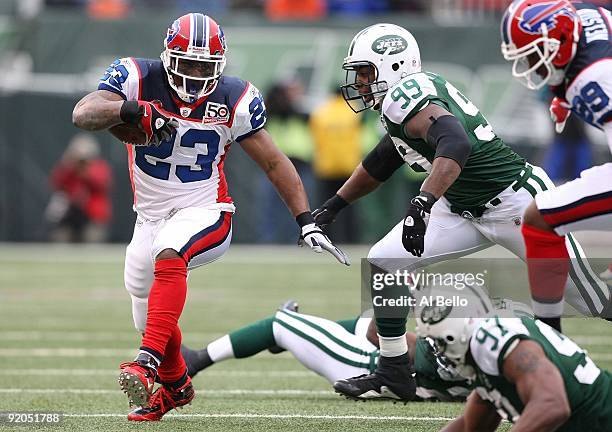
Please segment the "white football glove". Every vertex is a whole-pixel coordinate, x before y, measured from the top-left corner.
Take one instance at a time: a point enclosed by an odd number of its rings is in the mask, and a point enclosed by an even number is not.
[[[327,251],[335,257],[339,262],[348,266],[351,264],[348,256],[344,252],[334,245],[331,241],[315,223],[311,223],[303,226],[301,229],[301,235],[297,245],[302,246],[306,244],[317,253],[322,253],[323,249]]]

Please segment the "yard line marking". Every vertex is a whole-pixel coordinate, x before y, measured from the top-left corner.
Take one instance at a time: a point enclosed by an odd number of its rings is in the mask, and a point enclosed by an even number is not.
[[[610,337],[601,336],[579,335],[569,336],[573,341],[580,345],[608,345],[610,342]]]
[[[94,348],[0,348],[0,357],[133,357],[136,352],[132,349]],[[588,355],[595,361],[612,361],[612,353],[588,352]],[[289,358],[271,354],[268,354],[270,359],[287,359]]]
[[[33,331],[0,331],[0,340],[23,341],[27,340],[30,341],[46,341],[50,340],[67,341],[128,341],[132,342],[139,339],[141,336],[137,331],[123,332],[95,331],[90,332],[80,331],[41,331],[35,330]],[[215,339],[223,335],[223,333],[217,332],[189,332],[187,339],[210,340]]]
[[[244,395],[279,395],[286,396],[325,395],[337,397],[334,391],[328,390],[314,390],[282,389],[277,390],[271,389],[259,389],[255,390],[245,389],[221,390],[200,389],[195,391],[205,396],[211,396]],[[109,394],[123,395],[120,390],[102,389],[58,389],[54,388],[36,389],[8,388],[0,388],[0,393],[9,394],[21,393],[34,394],[60,394],[64,393],[71,394],[90,394],[94,395]]]
[[[135,353],[135,349],[120,349],[98,348],[91,349],[83,348],[0,348],[0,356],[9,357],[118,357],[120,356],[133,357]]]
[[[116,375],[119,373],[119,369],[56,369],[52,368],[48,369],[36,369],[15,368],[11,369],[0,369],[0,376],[21,376],[25,375],[36,376],[67,376]],[[233,377],[279,377],[283,378],[288,377],[309,377],[318,376],[314,372],[306,370],[266,371],[233,370],[229,371],[219,370],[205,371],[206,376]]]
[[[164,417],[181,418],[233,418],[256,419],[294,419],[335,420],[364,420],[387,421],[391,420],[396,421],[416,421],[437,422],[454,420],[450,417],[428,417],[406,416],[376,416],[354,415],[323,415],[301,414],[262,414],[240,413],[211,413],[181,414],[169,413]],[[103,413],[98,414],[64,414],[63,417],[74,418],[125,418],[127,414]]]
[[[0,331],[0,340],[7,341],[45,341],[54,340],[67,342],[70,341],[76,342],[99,341],[126,341],[133,342],[141,337],[139,333],[135,331],[123,331],[119,332],[101,331],[44,331],[34,330],[32,331]],[[575,335],[568,335],[572,340],[580,345],[608,345],[610,341],[610,337],[592,335],[579,334]],[[186,339],[195,340],[212,340],[224,335],[220,332],[190,332],[186,335]]]

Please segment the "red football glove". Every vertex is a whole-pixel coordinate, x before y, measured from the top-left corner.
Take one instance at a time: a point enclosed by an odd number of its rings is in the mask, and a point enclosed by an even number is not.
[[[557,133],[561,133],[565,126],[566,121],[569,116],[571,112],[570,110],[571,106],[566,100],[558,97],[554,97],[551,102],[549,109],[551,118],[555,124],[555,129]]]
[[[164,115],[160,110],[162,107],[161,102],[157,101],[150,102],[148,101],[136,100],[138,101],[128,101],[124,102],[121,108],[120,115],[121,120],[126,123],[138,125],[141,130],[146,134],[146,144],[159,145],[162,141],[170,139],[173,133],[178,126],[178,121],[174,118]]]

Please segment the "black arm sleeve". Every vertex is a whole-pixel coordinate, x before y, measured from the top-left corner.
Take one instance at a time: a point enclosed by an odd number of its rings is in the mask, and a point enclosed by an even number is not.
[[[434,158],[439,157],[446,157],[454,160],[463,168],[471,153],[472,147],[471,143],[463,127],[457,118],[451,115],[445,115],[434,120],[429,128],[427,135],[427,141],[436,151]]]
[[[379,181],[384,182],[390,178],[392,174],[404,164],[404,162],[394,145],[392,140],[388,134],[385,134],[373,150],[366,156],[362,162],[364,168],[370,176]]]

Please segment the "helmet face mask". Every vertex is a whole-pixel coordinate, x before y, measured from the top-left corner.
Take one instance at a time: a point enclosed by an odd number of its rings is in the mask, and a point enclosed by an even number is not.
[[[343,64],[343,69],[346,70],[346,84],[340,87],[344,99],[352,110],[357,113],[374,107],[379,99],[386,94],[388,87],[386,81],[378,81],[378,71],[375,65],[369,62],[352,62]]]
[[[381,102],[389,88],[394,85],[407,75],[421,71],[420,53],[416,41],[410,32],[403,28],[392,24],[377,24],[361,30],[353,39],[342,67],[346,72],[346,83],[341,87],[343,96],[349,106],[354,112],[359,112],[369,108],[375,110],[380,108]]]
[[[216,84],[224,69],[226,60],[223,56],[208,56],[202,59],[194,58],[179,51],[167,50],[162,53],[161,59],[164,63],[168,77],[169,83],[183,101],[197,100],[211,93],[216,88]]]
[[[431,287],[431,293],[447,298],[458,296],[465,301],[465,306],[449,305],[440,306],[436,305],[428,305],[416,312],[417,332],[419,336],[430,338],[437,353],[449,361],[458,373],[465,378],[473,378],[474,368],[466,362],[472,336],[479,323],[493,314],[493,305],[484,288],[471,286],[459,291],[455,288],[441,287]]]
[[[168,79],[168,83],[182,101],[189,103],[193,103],[213,92],[224,69],[226,62],[225,54],[227,49],[223,32],[216,22],[206,15],[191,13],[177,19],[168,30],[164,43],[165,50],[160,54]]]
[[[502,44],[502,53],[505,59],[513,62],[512,72],[513,76],[529,89],[535,90],[540,88],[547,84],[555,74],[556,69],[553,64],[553,62],[559,51],[560,43],[558,40],[547,37],[547,31],[545,26],[542,27],[543,36],[520,48],[512,48],[507,45]]]
[[[581,25],[574,7],[569,1],[523,0],[516,0],[507,9],[502,20],[501,27],[502,40],[501,49],[502,54],[506,60],[513,61],[512,74],[517,80],[530,89],[535,90],[547,85],[559,85],[563,81],[565,68],[573,58],[576,51],[581,29]]]

